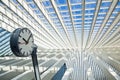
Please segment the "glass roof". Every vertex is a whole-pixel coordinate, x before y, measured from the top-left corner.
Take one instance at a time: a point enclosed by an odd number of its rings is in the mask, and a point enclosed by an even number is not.
[[[22,70],[26,72],[21,74],[15,75],[13,79],[23,78],[23,76],[27,79],[29,72],[33,72],[31,57],[15,57],[11,51],[10,46],[10,38],[11,34],[15,29],[20,28],[26,28],[30,29],[33,34],[35,44],[38,46],[37,53],[39,67],[41,72],[45,72],[42,77],[43,80],[44,76],[48,78],[51,71],[53,76],[53,72],[57,72],[60,67],[66,62],[68,74],[67,71],[64,76],[66,77],[66,73],[70,80],[90,80],[88,79],[95,80],[103,80],[101,79],[110,80],[119,80],[120,74],[120,56],[119,58],[120,52],[120,0],[0,0],[0,65],[1,71],[8,71],[4,73],[0,73],[0,80],[3,75],[7,75],[11,80],[13,76],[10,76],[12,71]],[[4,78],[8,79],[6,76]],[[34,74],[29,73],[32,75]]]
[[[9,45],[9,41],[10,33],[11,32],[17,28],[19,28],[26,27],[30,29],[34,35],[35,42],[39,47],[39,51],[42,47],[42,49],[77,49],[82,50],[95,48],[106,47],[116,47],[120,46],[120,45],[112,44],[108,45],[109,43],[113,41],[113,37],[115,36],[119,36],[120,26],[120,1],[118,0],[39,0],[7,0],[2,0],[0,3],[0,31],[0,36],[1,34],[0,40],[2,41],[1,45],[5,44],[4,45],[4,46],[0,46],[1,51],[6,51],[6,50],[11,54],[9,49],[10,48],[5,46]],[[114,39],[115,42],[119,42],[118,39]],[[5,47],[6,47],[4,50],[1,49]],[[6,42],[3,41],[4,38]],[[7,31],[8,31],[10,32],[6,32]],[[1,54],[4,52],[0,53]]]

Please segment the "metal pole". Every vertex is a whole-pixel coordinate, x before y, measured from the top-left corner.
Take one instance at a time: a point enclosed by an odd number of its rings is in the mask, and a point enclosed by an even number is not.
[[[31,55],[32,57],[33,66],[34,68],[35,80],[41,80],[39,72],[38,62],[37,57],[37,53],[36,55],[37,50],[37,46],[36,45],[33,47],[33,51]]]

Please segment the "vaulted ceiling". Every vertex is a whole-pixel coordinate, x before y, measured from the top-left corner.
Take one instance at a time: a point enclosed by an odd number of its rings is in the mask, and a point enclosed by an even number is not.
[[[46,60],[46,64],[45,68],[49,63],[51,66],[51,57],[58,62],[62,62],[59,60],[63,60],[62,63],[66,62],[67,64],[67,68],[71,68],[74,70],[73,71],[70,76],[72,80],[79,80],[80,77],[81,79],[82,80],[86,80],[89,78],[97,80],[113,80],[117,79],[116,74],[119,75],[120,69],[120,62],[119,64],[120,59],[119,55],[120,51],[120,0],[0,0],[0,56],[12,55],[12,53],[10,49],[9,41],[10,39],[10,35],[14,30],[18,28],[22,28],[26,27],[26,28],[30,29],[34,36],[34,40],[38,47],[38,55],[39,59],[43,56],[45,57],[41,59]],[[12,56],[13,59],[16,56]],[[91,74],[93,77],[95,78],[91,78]]]
[[[17,28],[19,28],[26,27],[30,29],[34,35],[35,42],[40,48],[53,49],[77,49],[82,50],[94,48],[107,47],[119,47],[120,45],[119,33],[120,31],[120,1],[118,0],[40,0],[42,1],[36,0],[1,0],[0,5],[0,23],[1,27],[11,32]]]

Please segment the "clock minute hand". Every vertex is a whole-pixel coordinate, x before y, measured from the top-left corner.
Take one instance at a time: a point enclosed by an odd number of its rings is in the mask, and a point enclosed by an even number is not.
[[[29,42],[29,40],[32,34],[30,34],[29,39],[28,37],[27,42]]]

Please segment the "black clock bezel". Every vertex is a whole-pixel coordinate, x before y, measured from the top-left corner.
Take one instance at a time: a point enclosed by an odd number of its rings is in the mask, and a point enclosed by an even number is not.
[[[19,28],[13,31],[13,33],[11,34],[11,37],[10,37],[10,46],[12,51],[16,56],[18,56],[18,57],[26,57],[29,56],[30,54],[29,55],[23,55],[19,49],[19,44],[18,44],[19,37],[21,32],[25,29],[28,30],[31,32],[28,28],[22,28],[23,29]],[[34,39],[33,39],[33,43],[34,43]],[[32,34],[32,33],[31,33]],[[32,53],[31,53],[32,54]]]

